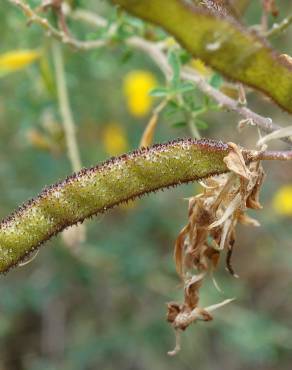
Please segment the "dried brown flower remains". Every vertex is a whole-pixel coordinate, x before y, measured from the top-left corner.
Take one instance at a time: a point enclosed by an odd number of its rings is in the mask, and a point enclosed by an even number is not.
[[[168,353],[174,356],[180,349],[180,331],[184,330],[191,324],[199,320],[208,321],[212,320],[211,312],[220,307],[232,301],[232,298],[217,304],[204,308],[199,308],[199,293],[203,280],[208,273],[212,273],[218,265],[221,254],[225,251],[226,268],[233,276],[237,276],[234,271],[231,262],[232,254],[236,239],[236,233],[235,229],[238,222],[245,225],[259,226],[258,222],[245,214],[248,208],[257,210],[262,208],[259,202],[259,194],[265,175],[260,161],[254,161],[246,164],[240,148],[233,143],[229,143],[230,153],[223,159],[231,172],[202,181],[203,192],[189,199],[188,216],[188,223],[180,232],[176,241],[174,255],[177,271],[183,283],[184,289],[184,303],[172,302],[168,303],[167,319],[176,331],[176,345],[174,350]]]

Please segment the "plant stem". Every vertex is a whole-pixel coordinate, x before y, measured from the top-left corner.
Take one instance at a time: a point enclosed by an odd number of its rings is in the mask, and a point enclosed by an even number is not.
[[[60,113],[62,118],[62,122],[65,134],[67,148],[68,152],[68,156],[72,166],[73,171],[79,171],[82,166],[76,137],[75,126],[71,110],[67,88],[65,76],[64,64],[62,52],[60,45],[58,43],[54,42],[52,47],[54,64],[55,68],[58,97]]]
[[[292,160],[292,151],[266,151],[262,152],[257,152],[254,157],[252,154],[251,158],[254,160],[271,160],[288,161]]]

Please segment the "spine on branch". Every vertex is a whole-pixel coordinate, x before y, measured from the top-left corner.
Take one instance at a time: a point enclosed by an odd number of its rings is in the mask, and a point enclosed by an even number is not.
[[[35,198],[27,202],[0,223],[0,272],[6,272],[24,259],[44,242],[67,227],[76,224],[93,215],[103,212],[112,207],[150,192],[215,175],[228,171],[223,159],[230,150],[228,145],[218,141],[183,139],[164,144],[159,144],[149,148],[145,148],[109,160],[92,168],[84,169],[68,177],[63,181],[46,188]]]

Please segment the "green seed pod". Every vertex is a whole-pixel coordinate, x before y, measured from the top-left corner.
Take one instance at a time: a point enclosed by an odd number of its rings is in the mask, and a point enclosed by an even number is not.
[[[91,216],[105,211],[110,208],[132,199],[157,190],[197,180],[228,171],[223,159],[230,150],[228,145],[218,141],[183,139],[142,149],[109,160],[92,168],[83,169],[62,181],[44,189],[37,197],[28,201],[11,215],[0,223],[0,272],[5,272],[23,260],[44,242],[67,227],[78,223]]]

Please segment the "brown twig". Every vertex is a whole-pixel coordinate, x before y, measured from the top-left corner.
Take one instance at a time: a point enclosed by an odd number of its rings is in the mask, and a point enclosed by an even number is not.
[[[252,158],[255,160],[273,160],[288,161],[292,160],[292,150],[288,150],[290,151],[270,151],[258,152],[255,157]]]
[[[27,4],[20,0],[8,0],[13,4],[20,8],[28,19],[28,23],[34,23],[40,25],[47,33],[50,36],[61,42],[79,50],[89,50],[93,49],[98,48],[105,45],[105,40],[83,41],[78,40],[73,38],[64,32],[57,29],[50,24],[47,19],[40,16]]]

